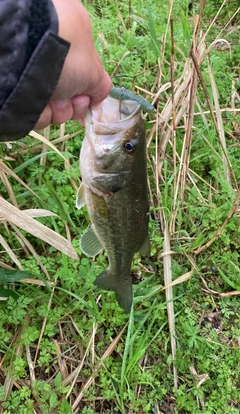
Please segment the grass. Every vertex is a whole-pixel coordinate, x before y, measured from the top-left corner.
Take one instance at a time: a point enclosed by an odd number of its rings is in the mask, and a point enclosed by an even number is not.
[[[144,259],[136,255],[133,265],[134,287],[134,308],[129,316],[119,308],[112,293],[102,293],[92,285],[96,277],[106,266],[108,257],[104,254],[92,260],[84,256],[79,249],[79,240],[89,223],[86,210],[75,210],[75,197],[79,182],[79,152],[84,132],[75,121],[46,130],[41,134],[33,132],[21,142],[0,145],[0,218],[0,386],[0,412],[4,414],[94,413],[235,414],[240,412],[239,350],[240,346],[240,316],[239,185],[240,176],[239,157],[239,57],[239,3],[213,0],[199,4],[179,0],[168,4],[155,1],[94,1],[84,3],[91,14],[96,45],[105,65],[115,84],[131,89],[157,105],[157,116],[146,115],[149,194],[151,209],[150,226],[151,256]]]

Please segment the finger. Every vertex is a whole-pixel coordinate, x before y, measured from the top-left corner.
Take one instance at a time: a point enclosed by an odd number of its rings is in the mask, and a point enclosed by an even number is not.
[[[77,120],[81,126],[85,127],[85,119],[87,118],[83,117],[85,118],[81,118],[77,119]]]
[[[89,108],[90,100],[89,96],[83,95],[75,95],[71,100],[73,108],[73,112],[72,119],[74,119],[78,121],[83,127],[85,123],[85,118],[88,110]]]
[[[67,100],[50,100],[49,103],[50,106],[52,111],[52,116],[51,123],[54,124],[61,124],[67,121],[72,118],[73,112],[73,107],[70,99],[65,99]]]
[[[34,128],[34,129],[39,130],[46,128],[47,126],[51,124],[52,114],[52,110],[50,105],[48,104],[45,108],[41,115],[40,116],[37,123],[36,124]]]
[[[103,73],[99,81],[91,91],[89,94],[91,98],[90,105],[91,107],[95,108],[100,105],[103,100],[106,99],[113,85],[111,79],[105,70]]]

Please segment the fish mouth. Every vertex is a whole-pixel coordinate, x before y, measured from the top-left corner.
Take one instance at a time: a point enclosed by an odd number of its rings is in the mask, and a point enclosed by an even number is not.
[[[120,101],[111,97],[107,97],[103,102],[101,107],[97,109],[91,109],[88,114],[90,118],[90,122],[92,126],[94,133],[98,135],[112,135],[127,129],[133,126],[137,121],[140,115],[141,105],[134,101],[128,100]]]
[[[128,131],[132,130],[139,120],[141,116],[141,107],[139,103],[129,100],[120,101],[111,97],[107,97],[103,102],[101,107],[96,109],[90,109],[88,112],[86,122],[89,126],[89,133],[86,135],[92,154],[95,154],[95,160],[101,161],[107,154],[114,154],[123,144],[125,140],[127,140]]]

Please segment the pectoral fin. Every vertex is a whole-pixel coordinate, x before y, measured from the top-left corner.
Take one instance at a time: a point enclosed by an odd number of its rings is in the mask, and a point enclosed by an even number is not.
[[[140,247],[138,251],[139,251],[139,253],[149,256],[150,254],[150,245],[149,234],[147,234],[147,236],[144,241],[144,242],[141,247]]]
[[[84,185],[82,182],[77,192],[76,199],[76,205],[77,209],[80,209],[86,204],[85,199],[85,190]]]
[[[99,254],[103,249],[102,243],[101,242],[97,236],[94,230],[93,226],[91,226],[83,235],[80,241],[80,247],[82,251],[85,255],[89,257],[93,257]]]

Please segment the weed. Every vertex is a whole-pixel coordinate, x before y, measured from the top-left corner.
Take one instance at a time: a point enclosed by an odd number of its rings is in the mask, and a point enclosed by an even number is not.
[[[108,265],[105,252],[93,260],[84,256],[79,249],[79,239],[89,224],[86,209],[75,210],[75,195],[80,182],[78,159],[84,132],[74,120],[59,128],[54,126],[41,134],[34,133],[19,142],[0,145],[1,196],[0,200],[1,228],[0,241],[2,248],[0,262],[0,413],[7,414],[57,413],[62,414],[80,413],[87,414],[100,413],[233,414],[240,412],[239,351],[240,323],[239,293],[240,289],[239,274],[239,177],[239,39],[237,35],[237,2],[211,0],[200,4],[182,0],[168,3],[161,1],[110,1],[95,0],[84,2],[91,15],[96,46],[116,86],[124,86],[145,97],[157,107],[156,117],[146,115],[150,216],[151,258],[143,260],[137,254],[133,262],[134,290],[134,307],[128,316],[117,305],[113,293],[100,293],[93,285],[95,278]]]

